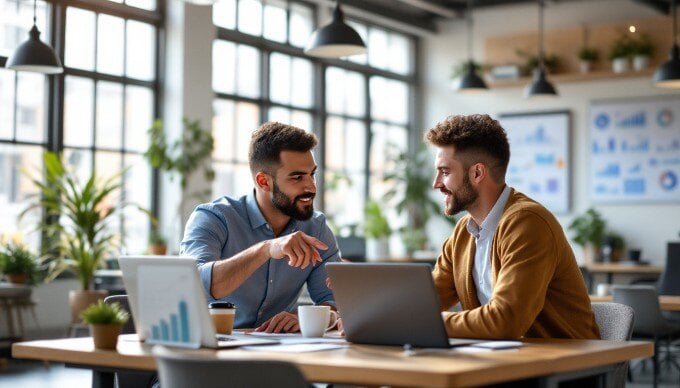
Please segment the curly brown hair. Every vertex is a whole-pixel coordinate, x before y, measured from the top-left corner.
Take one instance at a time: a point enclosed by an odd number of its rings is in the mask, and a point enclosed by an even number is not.
[[[317,144],[317,139],[315,135],[297,127],[279,122],[266,122],[252,133],[249,149],[249,164],[252,174],[262,171],[272,175],[281,164],[280,155],[281,151],[285,151],[306,152],[312,150]]]
[[[498,121],[485,114],[475,114],[471,115],[453,115],[438,123],[425,134],[426,141],[438,147],[453,146],[465,168],[469,168],[472,164],[482,162],[489,166],[492,176],[496,182],[503,183],[510,156],[510,148],[506,133]]]

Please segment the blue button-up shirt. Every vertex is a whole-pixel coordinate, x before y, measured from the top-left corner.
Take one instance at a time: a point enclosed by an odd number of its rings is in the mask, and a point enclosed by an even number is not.
[[[340,261],[338,245],[334,236],[326,223],[325,216],[319,212],[315,212],[309,220],[303,221],[291,220],[279,236],[290,234],[299,230],[318,239],[328,246],[328,250],[318,250],[324,262],[304,269],[289,266],[287,259],[270,259],[253,273],[245,282],[229,295],[218,300],[235,303],[237,309],[234,327],[240,328],[257,327],[278,313],[284,311],[292,311],[304,284],[307,283],[309,293],[315,304],[325,303],[335,305],[331,291],[326,285],[325,262]],[[180,254],[194,257],[198,262],[199,271],[209,302],[218,301],[209,294],[214,261],[229,258],[259,242],[276,238],[273,231],[266,221],[257,203],[253,192],[249,195],[236,199],[224,196],[210,203],[199,205],[192,214],[185,229],[184,238],[180,246]]]

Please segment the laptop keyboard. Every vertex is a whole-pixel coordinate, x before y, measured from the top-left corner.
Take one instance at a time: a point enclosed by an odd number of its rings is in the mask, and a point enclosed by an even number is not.
[[[234,341],[237,339],[228,335],[222,334],[216,334],[216,337],[218,341]]]

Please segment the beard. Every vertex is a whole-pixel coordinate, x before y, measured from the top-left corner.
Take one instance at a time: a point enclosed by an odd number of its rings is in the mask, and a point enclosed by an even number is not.
[[[282,192],[276,182],[273,182],[272,205],[284,214],[296,220],[304,221],[310,219],[314,211],[313,202],[309,202],[309,205],[303,205],[301,209],[298,205],[301,199],[312,198],[316,197],[314,193],[308,193],[297,196],[292,199]]]
[[[448,216],[452,216],[466,209],[477,200],[479,194],[475,191],[470,182],[469,177],[466,175],[463,180],[463,184],[461,188],[455,192],[452,192],[446,189],[445,193],[451,195],[451,203],[447,203],[445,206],[445,214]]]

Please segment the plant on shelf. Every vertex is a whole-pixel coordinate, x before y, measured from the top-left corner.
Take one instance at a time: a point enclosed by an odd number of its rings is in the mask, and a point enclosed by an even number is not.
[[[455,79],[463,75],[468,71],[470,62],[466,60],[452,67],[451,75],[451,79]],[[487,70],[487,66],[481,63],[474,61],[472,61],[473,66],[474,70],[477,74],[480,74]]]
[[[591,71],[593,63],[597,62],[599,58],[599,52],[595,49],[587,46],[583,46],[578,53],[578,57],[580,61],[580,69],[582,73],[587,73]]]
[[[648,36],[644,34],[642,34],[635,39],[631,39],[631,54],[633,58],[633,69],[637,71],[644,70],[648,65],[650,59],[654,52],[654,46]]]
[[[521,65],[521,71],[524,76],[532,75],[534,70],[538,68],[540,62],[538,56],[538,55],[518,49],[516,51],[517,56],[524,60],[524,64]],[[545,68],[548,73],[556,73],[560,65],[560,59],[557,55],[551,54],[545,54],[543,59]]]
[[[124,209],[131,206],[147,214],[150,212],[130,202],[120,202],[117,197],[122,189],[121,177],[125,171],[121,171],[106,179],[99,179],[94,171],[81,181],[77,172],[65,164],[61,155],[51,152],[45,152],[43,156],[45,172],[32,173],[23,171],[38,189],[38,193],[32,195],[30,205],[21,213],[20,218],[33,211],[42,211],[44,216],[35,228],[43,232],[43,250],[48,263],[46,281],[51,281],[64,272],[71,272],[79,279],[81,291],[71,291],[69,296],[73,323],[79,322],[81,311],[94,301],[101,299],[106,295],[106,291],[92,290],[95,271],[103,266],[106,259],[116,252],[123,238],[111,223],[118,220]]]
[[[606,232],[603,239],[602,248],[603,259],[606,261],[617,262],[623,257],[625,249],[625,240],[622,235],[610,231]]]
[[[106,349],[115,349],[122,326],[129,320],[129,314],[117,303],[106,304],[102,299],[85,309],[81,314],[82,321],[90,326],[91,333],[94,341],[95,348]]]
[[[154,227],[151,231],[149,235],[149,253],[155,255],[165,255],[167,252],[167,239],[162,235],[158,229]]]
[[[579,246],[583,247],[585,262],[593,262],[598,258],[601,247],[605,237],[606,223],[599,212],[592,208],[589,208],[586,213],[575,218],[569,226],[568,229],[574,232],[572,239]]]
[[[424,248],[427,243],[427,236],[425,232],[426,225],[432,216],[442,217],[453,226],[456,222],[455,218],[444,215],[442,205],[430,196],[432,192],[433,170],[427,149],[424,144],[419,145],[412,153],[401,151],[394,145],[388,143],[387,152],[387,164],[390,168],[388,173],[383,174],[383,180],[391,186],[382,199],[384,203],[393,204],[398,214],[407,213],[410,219],[409,226],[405,227],[401,232],[402,239],[409,255],[415,250]],[[415,236],[419,236],[418,241],[413,241]]]
[[[633,41],[628,35],[623,34],[610,45],[609,58],[612,63],[612,69],[614,73],[620,73],[628,71],[629,63],[630,59],[633,54]]]
[[[35,285],[39,279],[39,271],[40,265],[38,257],[25,245],[11,240],[5,242],[4,239],[0,239],[1,246],[0,247],[0,271],[6,275],[11,283],[18,284],[24,284]]]

